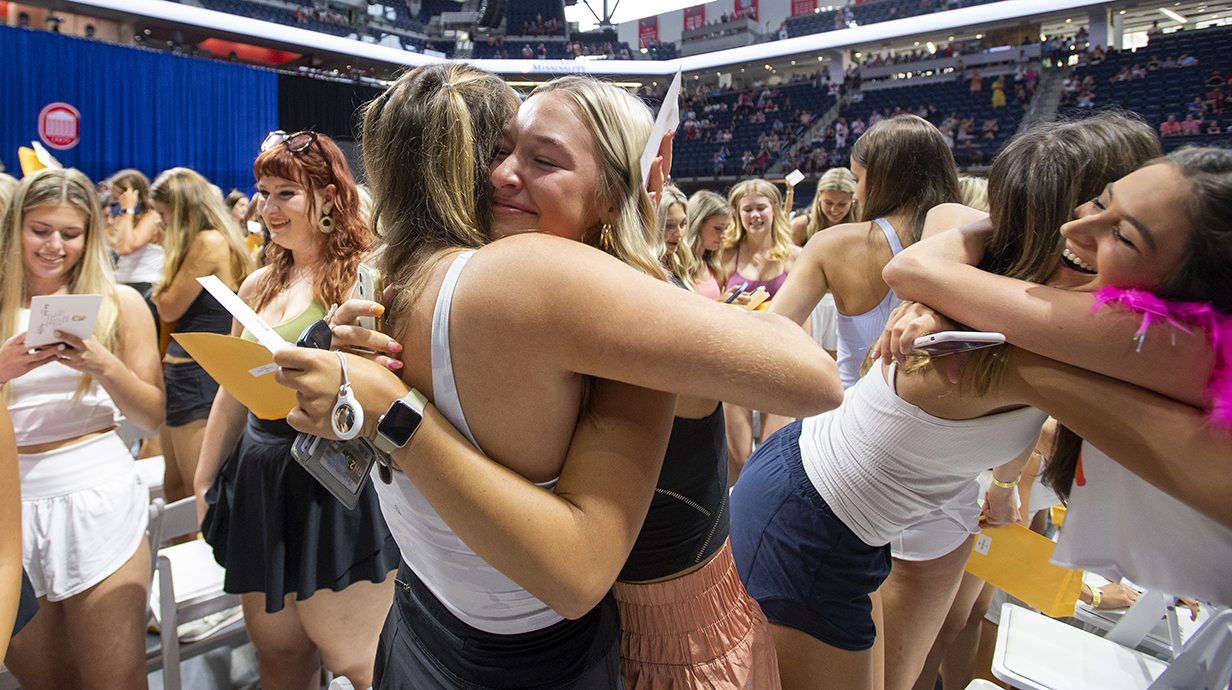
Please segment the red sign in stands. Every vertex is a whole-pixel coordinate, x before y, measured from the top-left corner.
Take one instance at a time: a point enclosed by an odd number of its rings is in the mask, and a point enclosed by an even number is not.
[[[748,16],[757,22],[758,18],[758,0],[734,0],[734,4],[735,10],[738,16]]]
[[[817,0],[792,0],[791,5],[791,17],[814,13],[817,8]]]
[[[40,140],[48,147],[59,150],[68,150],[78,145],[80,141],[80,127],[81,117],[80,113],[75,107],[63,102],[53,102],[43,108],[38,117],[38,132]]]
[[[705,25],[705,4],[684,8],[683,13],[684,30],[687,30],[699,28]]]
[[[647,48],[651,42],[657,42],[658,38],[658,17],[657,16],[646,17],[639,20],[639,49]]]

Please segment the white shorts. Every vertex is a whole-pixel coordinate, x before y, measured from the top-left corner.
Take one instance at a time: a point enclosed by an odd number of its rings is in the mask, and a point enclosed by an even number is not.
[[[37,596],[57,602],[80,594],[115,572],[129,560],[144,541],[148,520],[149,495],[136,470],[133,458],[117,435],[111,433],[46,453],[18,455],[22,481],[23,562]]]
[[[984,491],[978,481],[972,480],[957,497],[931,512],[906,529],[897,537],[890,542],[892,556],[900,560],[925,561],[939,558],[952,552],[963,544],[971,534],[979,534],[979,519]]]
[[[832,352],[838,350],[837,319],[838,313],[833,295],[827,292],[811,314],[811,329],[814,340],[824,349]]]

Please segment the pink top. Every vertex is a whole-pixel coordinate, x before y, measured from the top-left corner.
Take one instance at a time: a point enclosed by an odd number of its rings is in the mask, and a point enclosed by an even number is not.
[[[695,283],[696,291],[698,294],[712,300],[718,300],[722,294],[717,281],[712,272],[706,270],[707,279],[704,281],[698,281]]]

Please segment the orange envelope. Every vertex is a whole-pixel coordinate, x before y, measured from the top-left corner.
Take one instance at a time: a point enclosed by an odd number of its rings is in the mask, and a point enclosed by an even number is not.
[[[968,572],[990,583],[1051,617],[1073,616],[1082,581],[1082,571],[1071,570],[1054,565],[1049,561],[1055,546],[1054,542],[1019,525],[1015,525],[994,529],[984,529],[978,537],[966,567]]]
[[[229,393],[259,418],[269,420],[285,418],[297,404],[294,390],[282,386],[275,381],[272,354],[265,346],[240,338],[211,333],[173,333],[172,337]]]

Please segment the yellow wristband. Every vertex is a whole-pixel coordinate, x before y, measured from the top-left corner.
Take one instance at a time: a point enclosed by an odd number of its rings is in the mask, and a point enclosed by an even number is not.
[[[1001,488],[1006,489],[1014,488],[1018,482],[1017,478],[1010,482],[1003,482],[993,477],[992,482],[997,486]]]
[[[1100,589],[1096,588],[1091,588],[1092,592],[1092,602],[1091,604],[1092,608],[1097,608],[1100,604],[1102,598],[1102,594]]]

